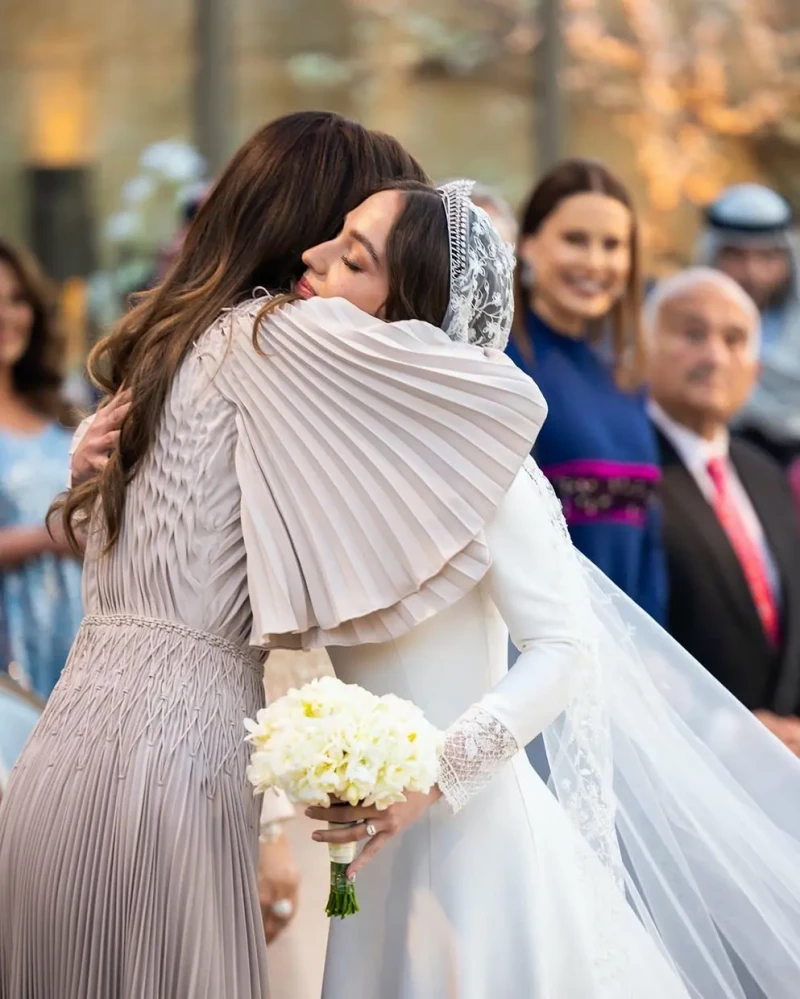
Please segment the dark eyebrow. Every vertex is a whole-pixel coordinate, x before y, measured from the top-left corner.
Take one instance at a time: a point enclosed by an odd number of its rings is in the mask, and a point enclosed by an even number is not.
[[[737,334],[749,338],[752,331],[747,326],[736,323],[733,323],[725,326],[725,334]]]
[[[381,267],[381,262],[379,256],[372,242],[364,235],[356,230],[350,230],[349,234],[351,238],[357,241],[366,249],[376,266]]]
[[[682,304],[676,304],[676,311],[681,319],[697,322],[705,325],[707,322],[706,318],[702,311],[692,306],[686,306]]]

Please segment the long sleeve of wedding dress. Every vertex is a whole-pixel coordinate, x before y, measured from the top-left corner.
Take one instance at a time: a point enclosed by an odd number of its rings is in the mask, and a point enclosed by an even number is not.
[[[546,499],[535,480],[538,470],[528,461],[516,478],[485,533],[493,564],[488,578],[492,599],[507,625],[512,640],[521,653],[515,665],[480,701],[473,705],[448,729],[438,785],[455,812],[488,783],[495,771],[544,730],[563,710],[569,699],[571,677],[585,651],[579,637],[574,568],[559,549],[559,534]]]

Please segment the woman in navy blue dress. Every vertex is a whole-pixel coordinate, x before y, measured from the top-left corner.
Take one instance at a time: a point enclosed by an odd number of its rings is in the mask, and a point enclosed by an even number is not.
[[[569,160],[558,164],[543,178],[530,197],[522,215],[518,251],[516,319],[508,354],[539,383],[550,410],[536,445],[536,459],[559,495],[575,545],[654,618],[663,621],[666,589],[656,490],[660,475],[656,442],[647,414],[642,379],[644,348],[640,326],[640,282],[636,216],[626,188],[599,161]]]

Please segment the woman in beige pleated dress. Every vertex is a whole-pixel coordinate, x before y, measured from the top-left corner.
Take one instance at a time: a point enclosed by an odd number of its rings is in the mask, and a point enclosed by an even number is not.
[[[399,215],[381,265],[390,278],[387,298],[357,307],[339,299],[292,304],[259,325],[264,289],[288,288],[303,273],[303,251],[336,235],[346,214],[386,178],[420,171],[396,143],[330,114],[299,114],[272,123],[238,152],[196,218],[178,261],[162,286],[145,295],[98,350],[93,365],[111,396],[126,384],[132,398],[119,443],[100,475],[71,490],[60,511],[66,525],[86,529],[80,512],[94,511],[87,535],[83,596],[87,614],[60,682],[20,760],[0,809],[0,999],[265,999],[268,993],[267,954],[258,899],[256,868],[259,802],[246,785],[243,721],[262,705],[264,648],[360,641],[363,635],[405,633],[423,616],[457,601],[486,571],[485,547],[475,540],[497,507],[530,448],[544,410],[538,390],[516,367],[466,344],[453,344],[433,326],[449,301],[449,267],[432,273],[426,253],[427,227],[413,217],[415,240],[402,241]],[[355,238],[338,266],[350,276],[376,266],[376,249]],[[366,429],[373,419],[383,429],[376,438]]]

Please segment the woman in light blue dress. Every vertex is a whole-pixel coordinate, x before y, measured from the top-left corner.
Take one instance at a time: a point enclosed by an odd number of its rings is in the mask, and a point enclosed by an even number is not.
[[[0,615],[0,667],[23,679],[39,695],[46,698],[57,681],[81,619],[80,581],[81,567],[64,542],[51,538],[43,522],[50,503],[66,485],[73,416],[63,398],[60,365],[61,345],[52,325],[45,284],[35,263],[28,255],[0,240]]]

